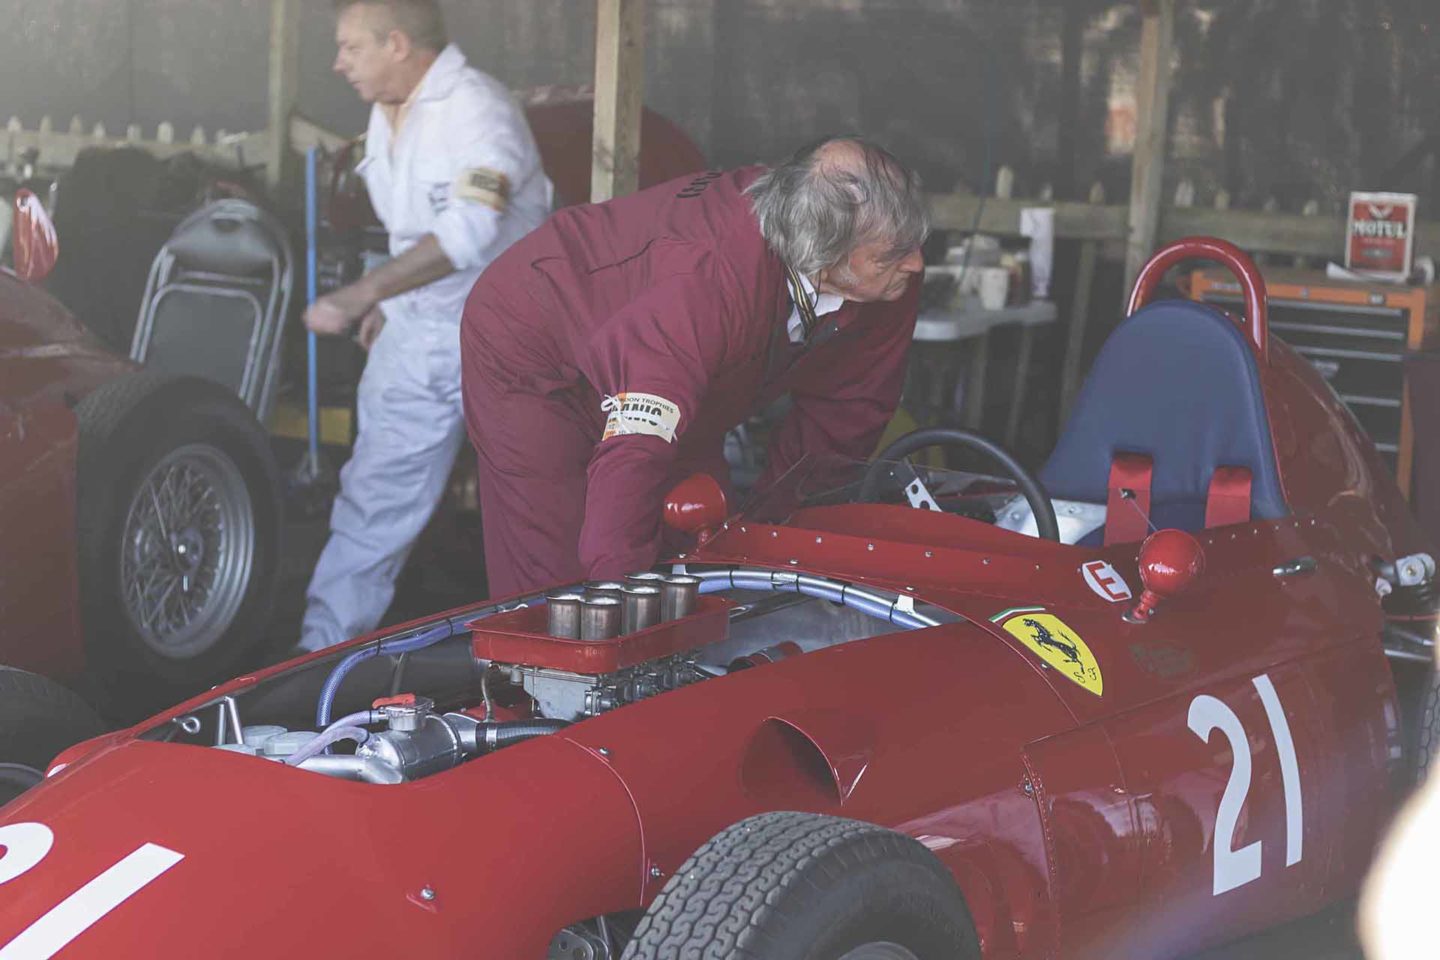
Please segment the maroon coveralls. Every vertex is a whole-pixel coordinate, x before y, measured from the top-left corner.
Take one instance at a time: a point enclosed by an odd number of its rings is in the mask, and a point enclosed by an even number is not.
[[[791,345],[784,329],[793,307],[783,263],[766,246],[744,190],[763,170],[755,167],[677,180],[602,204],[566,208],[509,249],[486,270],[469,296],[462,319],[462,378],[467,427],[478,456],[487,569],[493,597],[579,579],[617,576],[653,565],[661,550],[663,496],[682,477],[703,470],[729,488],[722,448],[725,432],[788,390],[794,407],[771,439],[766,479],[777,476],[805,454],[870,455],[898,400],[917,309],[918,279],[898,303],[849,304],[821,319],[821,331],[804,344]],[[603,399],[626,392],[658,395],[680,408],[675,441],[630,433],[601,441],[607,418]]]

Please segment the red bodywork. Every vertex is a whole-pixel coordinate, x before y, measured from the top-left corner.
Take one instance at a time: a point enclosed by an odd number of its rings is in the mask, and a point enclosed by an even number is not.
[[[1312,911],[1354,892],[1393,801],[1399,734],[1393,681],[1380,640],[1383,616],[1369,562],[1423,549],[1419,534],[1368,442],[1310,366],[1274,341],[1260,370],[1290,517],[1197,531],[1205,568],[1191,583],[1167,582],[1150,622],[1126,622],[1132,602],[1115,602],[1087,584],[1081,567],[1103,560],[1139,595],[1138,542],[1091,549],[1025,537],[961,517],[877,504],[803,509],[783,527],[737,520],[712,528],[685,564],[741,564],[821,575],[913,596],[961,615],[962,621],[845,643],[668,692],[413,783],[385,787],[339,781],[218,750],[134,739],[156,721],[75,749],[68,767],[0,812],[0,832],[30,822],[53,832],[53,847],[11,880],[0,857],[0,945],[36,926],[55,905],[148,842],[184,858],[74,936],[63,956],[350,956],[402,950],[433,957],[541,958],[556,930],[587,917],[645,906],[696,847],[725,827],[762,810],[805,810],[872,821],[916,837],[948,867],[968,902],[986,957],[1176,957]],[[1099,677],[1083,687],[1004,625],[1049,615],[1089,648]],[[288,664],[237,681],[164,715],[169,719],[297,668]],[[1316,561],[1306,576],[1282,577],[1273,571],[1302,556]]]
[[[75,522],[75,468],[77,425],[71,409],[88,391],[135,368],[132,364],[109,353],[51,298],[7,271],[0,270],[0,528],[5,534],[0,549],[0,664],[42,673],[65,682],[73,678],[84,665],[76,590]]]

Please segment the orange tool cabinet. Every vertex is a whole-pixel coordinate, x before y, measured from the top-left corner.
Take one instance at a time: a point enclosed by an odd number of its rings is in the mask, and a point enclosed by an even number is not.
[[[1315,270],[1265,268],[1264,272],[1269,306],[1270,331],[1313,363],[1356,417],[1395,474],[1401,490],[1409,498],[1414,462],[1415,431],[1410,396],[1405,384],[1405,355],[1440,345],[1440,286],[1416,287],[1381,283],[1334,280]],[[1190,297],[1240,312],[1240,288],[1233,277],[1218,269],[1196,270],[1190,277]]]

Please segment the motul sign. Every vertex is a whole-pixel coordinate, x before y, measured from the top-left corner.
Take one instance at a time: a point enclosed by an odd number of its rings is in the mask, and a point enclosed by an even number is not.
[[[1345,264],[1347,268],[1396,279],[1405,279],[1410,273],[1413,249],[1413,230],[1417,196],[1410,194],[1375,193],[1355,192],[1350,199]]]

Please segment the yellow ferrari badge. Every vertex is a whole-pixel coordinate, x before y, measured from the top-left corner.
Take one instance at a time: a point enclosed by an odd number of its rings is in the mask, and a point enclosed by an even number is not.
[[[1050,666],[1084,689],[1098,696],[1103,694],[1103,677],[1096,658],[1080,636],[1055,615],[1044,612],[1043,608],[1008,609],[992,619]]]

